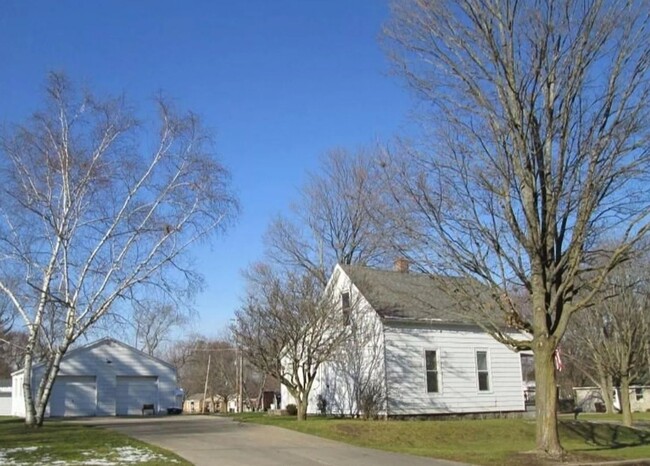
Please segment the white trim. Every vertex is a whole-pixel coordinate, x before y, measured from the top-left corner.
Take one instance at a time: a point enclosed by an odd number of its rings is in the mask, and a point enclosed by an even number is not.
[[[424,389],[425,393],[429,396],[437,397],[442,395],[443,391],[442,376],[441,352],[439,347],[426,347],[421,350],[423,365]],[[428,391],[428,371],[426,365],[426,352],[435,352],[436,356],[436,365],[438,388],[438,392],[432,392]]]
[[[474,357],[474,366],[475,384],[476,390],[478,395],[493,394],[494,390],[492,378],[492,374],[491,357],[489,349],[480,347],[476,347],[473,349]],[[488,379],[488,390],[480,390],[479,380],[478,357],[478,352],[482,352],[486,353],[486,360]]]

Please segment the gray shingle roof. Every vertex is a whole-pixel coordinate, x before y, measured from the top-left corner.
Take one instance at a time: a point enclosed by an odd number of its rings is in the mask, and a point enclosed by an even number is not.
[[[361,266],[341,265],[342,268],[362,294],[381,317],[388,320],[403,320],[429,322],[435,321],[453,323],[472,324],[476,322],[470,318],[462,302],[468,288],[468,280],[463,278],[436,276],[419,273],[382,270]],[[466,306],[472,305],[468,301]],[[476,290],[476,284],[472,285]],[[462,289],[463,292],[455,292]]]

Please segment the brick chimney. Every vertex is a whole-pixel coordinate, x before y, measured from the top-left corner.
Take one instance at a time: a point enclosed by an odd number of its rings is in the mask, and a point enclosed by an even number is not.
[[[409,271],[409,261],[405,258],[399,258],[395,260],[394,265],[394,271],[400,272],[403,273],[408,273]]]

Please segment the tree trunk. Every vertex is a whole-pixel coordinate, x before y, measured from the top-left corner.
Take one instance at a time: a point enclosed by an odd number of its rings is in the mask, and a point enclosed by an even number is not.
[[[599,387],[601,391],[602,398],[605,405],[606,413],[611,414],[615,412],[614,408],[613,399],[613,384],[611,376],[607,375],[600,378],[600,383]]]
[[[296,399],[297,407],[297,419],[298,421],[302,421],[306,420],[307,416],[307,412],[308,402],[305,395],[304,394],[300,394]],[[305,399],[302,398],[304,397]]]
[[[264,389],[266,385],[267,375],[265,374],[261,383],[259,393],[258,391],[257,404],[257,410],[260,411],[264,411],[265,407],[264,406]]]
[[[298,408],[298,414],[296,419],[299,421],[303,421],[308,418],[307,417],[307,401],[302,401],[302,397],[298,397],[297,399],[296,397],[296,408]]]
[[[31,384],[33,360],[32,354],[33,352],[29,347],[33,344],[30,342],[26,351],[24,359],[23,382],[23,392],[25,407],[25,425],[32,427],[37,427],[36,418],[36,414],[32,389]]]
[[[66,346],[58,349],[55,353],[48,370],[44,371],[37,395],[35,410],[36,412],[36,426],[41,427],[44,421],[45,413],[51,394],[52,388],[60,369],[61,360],[67,349],[67,344]]]
[[[536,404],[537,426],[537,450],[553,458],[561,458],[563,454],[563,449],[560,443],[557,422],[557,407],[558,409],[556,378],[554,362],[554,355],[555,345],[547,339],[540,339],[536,342],[534,350],[536,390],[535,400]]]
[[[626,375],[621,376],[619,396],[620,405],[622,413],[623,421],[623,425],[628,426],[632,426],[632,422],[633,422],[630,403],[630,396],[629,377]]]

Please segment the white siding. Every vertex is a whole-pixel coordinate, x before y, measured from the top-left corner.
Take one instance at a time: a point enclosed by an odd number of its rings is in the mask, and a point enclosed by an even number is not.
[[[148,404],[158,405],[158,381],[156,376],[117,376],[116,407],[116,415],[137,415],[142,414],[143,405]]]
[[[387,373],[389,405],[389,415],[403,415],[524,411],[524,400],[521,378],[521,366],[519,355],[480,330],[457,326],[428,327],[401,325],[385,327]],[[440,393],[427,393],[424,353],[427,349],[438,351],[440,374]],[[476,364],[476,351],[488,351],[490,391],[479,391]]]
[[[25,417],[25,404],[23,393],[23,382],[24,378],[21,372],[17,374],[12,376],[12,416]]]
[[[175,369],[155,358],[150,357],[126,345],[110,340],[102,340],[94,344],[74,350],[67,354],[61,363],[59,376],[88,376],[96,378],[96,389],[97,393],[96,410],[96,416],[116,416],[117,398],[117,377],[157,377],[158,394],[155,403],[157,413],[165,413],[167,408],[175,406],[177,383]],[[42,366],[34,369],[32,388],[36,390],[43,372]],[[13,404],[16,415],[24,416],[24,401],[14,400]],[[22,372],[14,375],[14,388],[17,384],[21,386],[20,395],[22,400],[22,380]],[[50,415],[49,405],[45,415]]]
[[[358,357],[340,362],[330,361],[321,366],[309,397],[309,414],[318,413],[317,398],[322,394],[328,402],[328,412],[342,415],[357,414],[354,397],[355,373],[362,378],[372,374],[372,380],[387,389],[388,415],[411,415],[525,411],[520,355],[499,343],[480,329],[467,326],[408,324],[395,324],[382,321],[342,269],[337,265],[328,287],[335,295],[349,291],[352,307],[351,321],[359,324],[367,338]],[[427,393],[425,355],[426,350],[436,350],[439,374],[439,393]],[[489,390],[479,391],[476,358],[476,351],[486,351],[489,371]],[[296,402],[283,385],[281,407]],[[342,349],[342,354],[348,354],[355,346],[349,338]],[[387,413],[384,405],[379,414]],[[356,359],[359,368],[352,367]]]
[[[634,412],[650,412],[650,386],[632,386],[630,389],[630,400],[631,410]]]
[[[604,409],[605,405],[600,388],[596,387],[574,387],[576,407],[580,408],[583,412],[596,412],[596,403],[601,403]],[[630,407],[632,412],[645,412],[650,411],[650,386],[632,386],[629,390]],[[620,409],[619,394],[620,388],[614,391],[614,396],[613,401],[615,409]]]
[[[54,384],[51,395],[50,404],[50,415],[56,417],[96,416],[97,402],[96,377],[92,376],[58,376]]]
[[[10,391],[0,391],[0,416],[8,416],[12,415],[12,399]]]
[[[327,413],[341,415],[358,414],[355,398],[355,390],[359,383],[366,384],[370,383],[384,385],[384,350],[382,324],[377,314],[342,269],[337,265],[328,288],[335,299],[345,292],[349,293],[351,306],[350,323],[356,330],[355,335],[346,339],[339,353],[330,361],[323,364],[318,372],[309,397],[308,413],[315,414],[319,412],[317,404],[319,395],[324,397],[327,402]],[[295,401],[283,384],[281,390],[281,404],[284,409],[287,404],[295,404]]]

